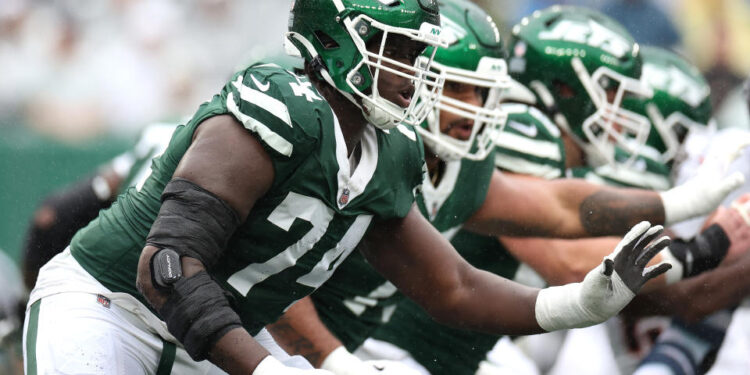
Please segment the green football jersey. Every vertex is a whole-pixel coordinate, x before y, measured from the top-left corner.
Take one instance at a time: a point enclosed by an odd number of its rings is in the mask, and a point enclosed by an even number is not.
[[[374,331],[372,338],[389,342],[409,352],[413,358],[433,374],[474,375],[482,361],[498,340],[499,336],[452,328],[436,323],[420,306],[409,300],[402,300],[398,305],[389,322]],[[497,167],[504,171],[550,179],[564,176],[565,166],[565,150],[558,130],[546,116],[535,108],[520,104],[504,104],[503,108],[510,114],[503,133],[497,135],[494,161]],[[521,265],[496,238],[461,230],[452,238],[452,244],[467,261],[473,266],[513,280],[517,275]]]
[[[369,265],[361,254],[357,252],[345,260],[330,280],[311,296],[322,321],[342,342],[351,351],[355,350],[371,333],[378,326],[388,321],[402,295],[398,293],[396,287],[386,280]],[[426,174],[422,187],[422,193],[417,198],[417,203],[422,213],[443,236],[449,239],[453,237],[465,221],[483,204],[493,170],[493,159],[490,157],[482,161],[473,161],[467,160],[447,162],[439,185],[434,187]]]
[[[74,237],[71,247],[73,255],[86,271],[112,291],[129,293],[148,306],[135,287],[137,262],[150,228],[160,208],[160,196],[178,164],[191,143],[194,132],[203,121],[213,116],[230,114],[259,140],[272,160],[275,178],[268,192],[256,202],[248,216],[232,236],[220,260],[208,271],[234,298],[233,304],[248,331],[254,334],[265,325],[276,320],[285,309],[323,284],[358,244],[374,219],[404,217],[410,209],[422,180],[423,152],[420,140],[412,128],[399,127],[384,133],[368,125],[362,138],[360,160],[352,174],[342,131],[331,108],[306,77],[298,76],[273,64],[257,64],[235,74],[227,85],[210,102],[204,103],[190,121],[176,129],[165,152],[153,160],[150,174],[142,185],[130,188],[113,205]]]
[[[623,162],[616,167],[608,164],[597,167],[577,167],[569,169],[566,173],[568,177],[581,178],[596,184],[626,187],[631,187],[651,190],[662,191],[670,189],[672,186],[670,175],[671,170],[667,165],[647,156],[639,155],[636,159],[629,163],[624,163],[629,157],[626,152],[618,148],[615,153],[615,160]]]
[[[139,191],[151,173],[151,166],[153,159],[162,154],[166,149],[171,138],[172,134],[178,125],[177,123],[155,123],[146,127],[141,133],[137,143],[128,153],[133,161],[129,167],[120,189],[120,193],[126,192],[128,188],[135,187]]]
[[[559,178],[565,176],[565,161],[566,157],[564,145],[559,130],[546,115],[536,108],[520,103],[507,103],[500,106],[509,114],[504,130],[495,135],[495,165],[502,170],[515,173],[535,176],[548,179]]]

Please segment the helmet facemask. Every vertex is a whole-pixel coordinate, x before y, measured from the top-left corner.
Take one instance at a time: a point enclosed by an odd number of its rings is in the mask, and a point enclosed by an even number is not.
[[[477,106],[449,97],[442,93],[437,95],[437,102],[427,119],[427,128],[421,127],[417,128],[432,151],[445,161],[451,161],[466,158],[472,160],[484,160],[494,148],[494,139],[502,130],[507,119],[507,113],[501,109],[499,103],[502,92],[510,87],[510,82],[505,61],[497,58],[483,57],[480,61],[476,71],[450,67],[436,62],[432,63],[432,69],[444,77],[446,81],[455,82],[478,87],[486,91],[486,95],[483,95],[483,106]],[[440,125],[440,117],[442,110],[464,118],[473,120],[473,124],[470,137],[465,140],[458,139],[441,132]],[[436,95],[426,90],[420,92],[419,101],[434,101]]]
[[[360,98],[362,111],[366,119],[375,126],[382,129],[390,129],[401,123],[412,125],[418,125],[425,119],[436,100],[418,100],[412,96],[408,106],[404,108],[380,95],[378,84],[381,71],[387,72],[403,78],[409,79],[414,86],[410,94],[426,91],[432,94],[431,98],[437,98],[442,89],[445,78],[429,69],[435,54],[435,48],[430,56],[418,56],[412,66],[385,56],[385,50],[389,40],[398,35],[429,45],[445,45],[433,34],[435,25],[423,24],[419,31],[394,27],[379,22],[365,15],[360,15],[351,20],[344,20],[344,24],[363,59],[346,75],[346,82],[356,97]],[[371,28],[378,29],[381,35],[378,52],[371,52],[361,36],[371,33]],[[372,85],[364,91],[359,89],[365,79],[361,73],[363,65],[367,67],[372,77]],[[351,99],[349,93],[344,94]]]
[[[659,134],[664,145],[664,150],[659,156],[661,162],[667,163],[673,160],[680,150],[683,142],[691,132],[712,126],[713,121],[708,124],[701,124],[691,119],[681,112],[674,112],[665,119],[656,105],[649,102],[646,106],[646,111],[653,125]]]
[[[654,93],[639,80],[622,75],[606,67],[600,67],[590,76],[580,59],[576,57],[571,60],[572,66],[595,107],[596,111],[583,121],[582,130],[590,145],[587,149],[596,152],[601,159],[615,166],[615,145],[630,154],[630,158],[624,164],[629,164],[635,160],[648,137],[650,129],[650,124],[648,118],[621,107],[623,100],[626,96],[633,95],[650,98]],[[610,97],[606,91],[616,87],[615,94]]]

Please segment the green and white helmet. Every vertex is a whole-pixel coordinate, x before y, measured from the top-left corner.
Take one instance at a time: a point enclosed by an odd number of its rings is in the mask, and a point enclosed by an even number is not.
[[[646,116],[651,120],[652,128],[646,143],[658,152],[654,157],[665,164],[673,160],[689,132],[706,129],[712,122],[712,110],[709,85],[697,68],[684,58],[663,48],[653,47],[642,47],[641,52],[643,67],[641,81],[653,90],[653,97],[649,99],[641,98],[627,98],[623,103],[624,107]]]
[[[290,14],[286,45],[288,53],[301,55],[319,73],[320,77],[359,107],[368,121],[378,128],[388,129],[402,123],[417,125],[422,122],[434,103],[413,99],[407,108],[403,108],[379,95],[376,83],[381,70],[412,80],[416,90],[427,89],[437,95],[442,88],[443,81],[439,75],[429,71],[431,58],[418,58],[413,67],[384,56],[384,51],[389,39],[398,34],[429,46],[445,45],[441,37],[440,18],[436,0],[298,0],[293,2]],[[367,43],[378,35],[382,35],[379,52],[374,53],[367,50]]]
[[[513,78],[533,91],[537,100],[559,126],[570,134],[588,155],[590,161],[614,163],[614,146],[619,145],[635,156],[637,145],[645,144],[650,126],[647,118],[621,107],[623,100],[632,95],[651,97],[651,91],[638,80],[641,73],[641,61],[638,45],[631,36],[619,23],[600,13],[586,8],[566,6],[555,6],[535,12],[513,27],[510,45],[509,70]]]
[[[508,87],[510,78],[507,73],[504,49],[497,26],[488,14],[469,0],[439,0],[444,39],[449,43],[447,47],[438,49],[434,56],[432,70],[442,76],[446,82],[456,82],[475,86],[487,92],[482,107],[451,98],[439,93],[437,103],[427,119],[426,126],[417,127],[425,142],[441,159],[450,161],[465,158],[482,161],[494,148],[493,135],[501,130],[508,115],[499,107],[499,97],[502,90]],[[471,136],[466,140],[456,139],[440,131],[440,116],[441,110],[474,120]],[[434,93],[424,88],[420,94],[420,101],[432,101]],[[434,48],[429,48],[425,53],[428,58]]]

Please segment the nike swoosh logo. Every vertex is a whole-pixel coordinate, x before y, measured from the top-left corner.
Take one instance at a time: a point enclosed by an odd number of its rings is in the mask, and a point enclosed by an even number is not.
[[[378,371],[382,371],[386,368],[384,366],[374,365],[372,366]]]
[[[525,135],[532,138],[536,137],[538,133],[537,126],[524,124],[516,121],[511,120],[507,122],[507,125]]]
[[[271,83],[267,82],[264,84],[263,84],[259,81],[251,74],[252,75],[250,75],[253,82],[260,91],[265,92],[270,88],[270,84]]]

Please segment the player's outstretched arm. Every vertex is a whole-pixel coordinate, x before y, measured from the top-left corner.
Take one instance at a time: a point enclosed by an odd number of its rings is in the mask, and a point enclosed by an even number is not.
[[[605,187],[577,179],[545,180],[529,176],[505,175],[496,172],[492,178],[484,204],[467,222],[466,229],[489,235],[513,235],[572,238],[611,235],[619,235],[642,220],[658,223],[674,223],[708,213],[718,206],[724,197],[741,184],[744,178],[741,174],[734,174],[722,180],[699,175],[687,183],[662,193],[643,190]]]
[[[164,190],[160,211],[152,227],[139,260],[137,284],[139,290],[165,321],[169,330],[182,344],[194,360],[208,359],[229,374],[297,374],[305,371],[288,369],[276,360],[245,331],[237,314],[230,306],[224,291],[206,271],[220,259],[229,238],[240,223],[244,221],[256,201],[265,194],[273,180],[274,174],[272,162],[260,143],[231,116],[216,116],[207,120],[196,130],[191,144]],[[181,275],[176,271],[181,263]]]
[[[444,324],[496,334],[528,334],[559,329],[586,326],[604,321],[624,307],[646,281],[666,271],[670,266],[663,265],[643,271],[649,260],[670,242],[667,238],[657,238],[662,230],[660,226],[652,227],[647,223],[640,223],[631,230],[602,264],[590,272],[582,283],[573,284],[541,290],[526,287],[495,275],[474,268],[461,258],[451,246],[414,208],[406,218],[377,223],[364,240],[361,250],[371,264],[408,296],[417,302],[435,319]]]

